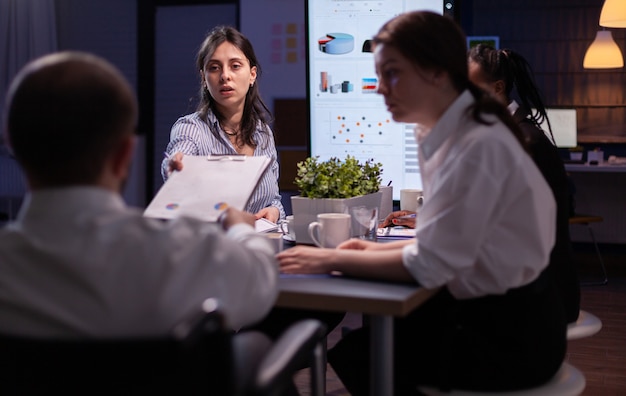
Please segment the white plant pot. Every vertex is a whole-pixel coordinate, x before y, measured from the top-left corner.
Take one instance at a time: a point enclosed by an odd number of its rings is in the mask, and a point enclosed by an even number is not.
[[[308,233],[308,227],[310,223],[316,221],[317,214],[322,213],[350,213],[350,208],[358,206],[376,207],[380,207],[382,192],[377,192],[370,194],[349,198],[340,199],[332,198],[309,198],[298,196],[291,196],[291,202],[294,219],[296,242],[300,244],[314,244]]]

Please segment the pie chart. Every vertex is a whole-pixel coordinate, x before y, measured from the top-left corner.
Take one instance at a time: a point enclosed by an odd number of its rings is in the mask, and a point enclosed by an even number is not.
[[[352,51],[354,47],[354,38],[352,35],[345,33],[327,33],[326,36],[322,37],[318,39],[318,47],[320,51],[329,54],[333,54],[335,55],[348,53]]]

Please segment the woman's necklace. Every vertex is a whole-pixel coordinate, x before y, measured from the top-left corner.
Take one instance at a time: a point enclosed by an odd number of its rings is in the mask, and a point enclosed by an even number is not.
[[[222,129],[226,135],[231,136],[237,136],[239,132],[239,130],[234,128],[228,127],[221,125]]]
[[[224,132],[228,137],[228,138],[233,146],[234,146],[235,150],[239,152],[245,145],[240,139],[239,134],[237,131],[231,132],[226,129],[223,126],[222,128]]]

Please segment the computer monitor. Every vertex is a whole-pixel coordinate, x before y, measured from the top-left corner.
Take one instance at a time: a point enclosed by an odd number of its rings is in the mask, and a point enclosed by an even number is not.
[[[555,143],[558,148],[569,148],[577,146],[577,118],[576,109],[558,109],[550,108],[546,110],[552,129],[552,133],[554,137]],[[546,120],[540,125],[550,139],[549,129]]]
[[[448,15],[454,15],[454,1],[446,0],[308,0],[306,4],[307,46],[307,90],[310,120],[310,155],[319,156],[322,161],[332,157],[344,159],[348,154],[362,161],[372,159],[383,164],[382,183],[393,185],[393,200],[399,200],[401,188],[422,188],[417,157],[417,146],[414,136],[413,125],[394,122],[384,103],[383,96],[376,94],[378,83],[371,46],[371,39],[385,22],[404,12],[416,10],[427,10]]]

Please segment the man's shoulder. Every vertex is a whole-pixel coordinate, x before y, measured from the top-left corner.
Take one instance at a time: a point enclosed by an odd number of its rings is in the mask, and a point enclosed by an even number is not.
[[[135,208],[129,208],[128,210],[120,213],[119,215],[122,222],[122,229],[127,227],[129,231],[137,229],[138,235],[148,237],[151,235],[157,236],[170,235],[174,236],[183,235],[188,235],[189,238],[199,238],[211,234],[216,234],[221,233],[220,227],[216,224],[191,217],[183,216],[173,219],[160,219],[144,216],[140,210]]]
[[[12,244],[11,240],[11,236],[15,234],[14,226],[15,224],[9,221],[8,223],[0,225],[0,257],[2,252],[6,249],[6,247]]]
[[[109,244],[111,249],[116,249],[119,245],[134,251],[144,250],[152,253],[200,240],[207,242],[217,239],[217,235],[221,233],[221,229],[215,224],[189,217],[182,216],[178,218],[169,220],[145,216],[141,208],[130,206],[119,206],[98,212],[77,214],[76,218],[68,219],[68,231],[77,234],[83,234],[94,243]],[[138,250],[131,247],[136,246]]]

